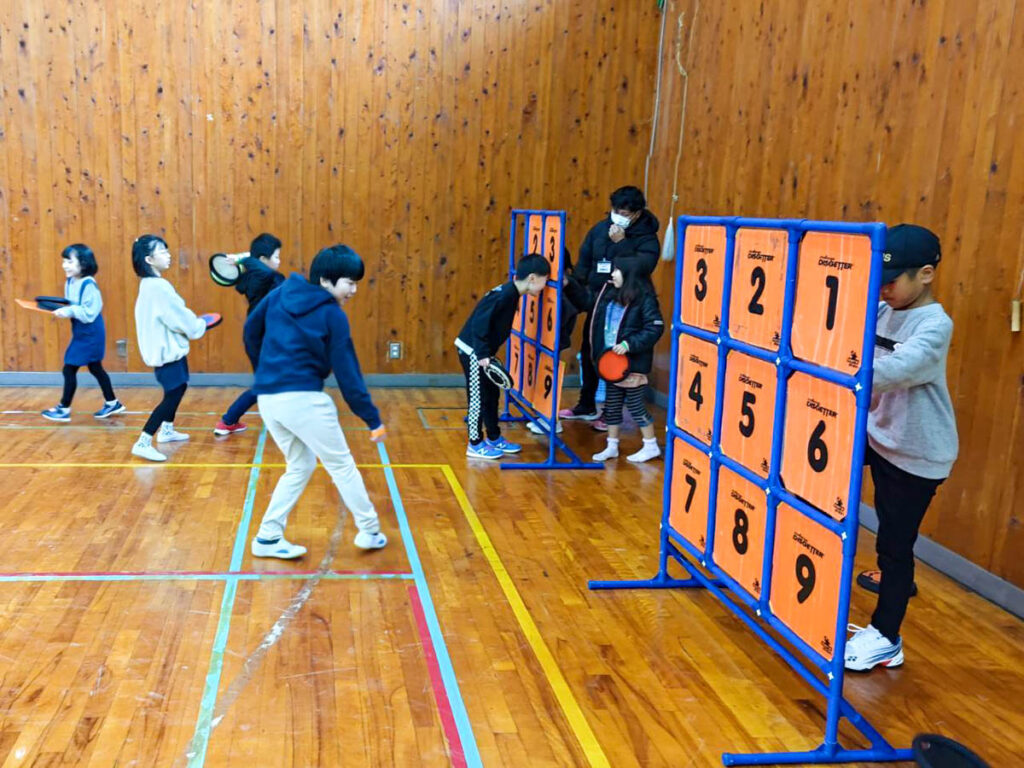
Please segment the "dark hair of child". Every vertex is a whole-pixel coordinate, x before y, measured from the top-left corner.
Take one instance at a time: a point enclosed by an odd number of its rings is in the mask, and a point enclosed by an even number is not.
[[[81,277],[94,276],[98,271],[98,265],[94,253],[87,245],[78,243],[67,246],[62,252],[62,259],[69,259],[73,256],[77,257],[81,270]]]
[[[146,262],[146,258],[154,252],[158,245],[162,245],[167,248],[167,242],[162,238],[158,236],[149,234],[141,235],[133,244],[132,249],[132,262],[134,271],[140,278],[155,277],[152,267]]]
[[[327,279],[332,285],[342,278],[347,278],[357,282],[362,279],[365,273],[365,268],[362,260],[356,252],[346,245],[339,244],[324,248],[315,257],[310,267],[309,282],[319,286],[321,278]]]
[[[258,258],[270,258],[276,250],[280,248],[282,244],[280,240],[272,234],[266,233],[262,233],[252,240],[250,248],[250,256]]]
[[[531,275],[535,274],[547,277],[550,275],[550,264],[544,256],[535,253],[522,257],[517,265],[515,275],[516,279],[521,281],[528,279]]]

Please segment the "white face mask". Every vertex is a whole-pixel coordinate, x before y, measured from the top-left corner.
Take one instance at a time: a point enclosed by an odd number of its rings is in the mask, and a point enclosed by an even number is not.
[[[610,216],[613,223],[623,229],[627,228],[631,222],[631,218],[611,211]]]

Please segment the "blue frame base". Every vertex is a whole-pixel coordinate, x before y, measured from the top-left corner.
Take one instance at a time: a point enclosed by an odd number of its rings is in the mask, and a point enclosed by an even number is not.
[[[549,452],[548,459],[543,462],[530,462],[526,463],[502,462],[499,467],[503,470],[537,470],[560,469],[576,469],[597,470],[604,469],[604,464],[593,462],[585,462],[570,449],[557,435],[555,431],[549,429]],[[507,392],[506,397],[506,405],[504,413],[498,419],[503,422],[527,422],[538,423],[538,419],[530,415],[528,407],[521,403],[512,392]],[[556,450],[560,450],[569,457],[569,461],[556,461]],[[513,404],[524,414],[520,416],[512,416],[508,407]]]
[[[723,753],[722,760],[724,765],[754,765],[813,764],[836,764],[860,762],[902,762],[915,760],[911,749],[879,749],[849,750],[838,748],[830,750],[824,744],[815,750],[802,752],[756,753],[743,754]]]
[[[788,650],[767,632],[767,628],[743,610],[738,603],[726,596],[727,591],[732,592],[734,587],[725,580],[707,576],[685,557],[663,531],[660,572],[652,579],[610,581],[592,580],[587,583],[590,590],[637,589],[707,588],[761,639],[785,661],[819,693],[828,694],[825,684]],[[857,762],[893,762],[913,760],[912,750],[893,748],[844,697],[838,701],[840,714],[869,740],[872,746],[867,749],[844,749],[837,743],[832,744],[824,743],[813,751],[767,753],[722,753],[723,765],[839,764]],[[689,578],[679,579],[669,576],[667,570],[669,560],[675,561],[689,574]]]

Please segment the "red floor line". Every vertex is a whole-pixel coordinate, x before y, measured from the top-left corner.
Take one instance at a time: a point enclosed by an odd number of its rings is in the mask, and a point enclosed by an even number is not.
[[[0,578],[7,577],[45,577],[49,576],[70,577],[148,576],[276,576],[285,575],[314,576],[318,571],[299,571],[283,570],[281,571],[100,571],[62,572],[0,572]],[[344,570],[333,570],[326,573],[330,575],[412,576],[412,572],[398,571]]]
[[[415,584],[410,584],[408,588],[410,599],[426,661],[437,706],[444,734],[448,743],[452,766],[456,768],[466,768],[467,764],[446,688],[443,681],[418,591]]]

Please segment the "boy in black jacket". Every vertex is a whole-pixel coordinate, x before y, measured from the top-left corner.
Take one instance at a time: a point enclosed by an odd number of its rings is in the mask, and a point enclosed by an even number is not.
[[[323,391],[324,379],[333,371],[347,405],[371,428],[370,439],[377,443],[386,435],[380,416],[365,387],[342,304],[355,295],[358,281],[364,276],[364,266],[359,256],[347,246],[338,245],[323,249],[312,262],[309,280],[296,272],[258,304],[244,326],[244,341],[255,371],[254,388],[265,425],[285,457],[288,467],[278,482],[251,548],[253,556],[292,559],[306,554],[306,548],[289,542],[283,537],[288,517],[308,482],[320,458],[359,528],[354,543],[360,549],[380,549],[388,542],[380,527],[378,517],[345,439],[332,398]]]
[[[267,233],[262,233],[253,240],[248,254],[240,254],[233,258],[243,271],[235,285],[235,290],[246,297],[248,303],[247,316],[251,315],[257,304],[274,288],[284,282],[285,278],[279,271],[281,242],[277,237]],[[247,389],[233,402],[214,428],[215,435],[223,436],[245,431],[248,427],[239,420],[257,402],[257,396],[251,389]]]
[[[538,296],[543,290],[550,272],[550,264],[542,255],[531,254],[522,258],[516,268],[515,279],[492,289],[478,302],[455,342],[466,379],[468,406],[469,443],[466,454],[472,458],[492,460],[499,459],[506,453],[517,453],[522,447],[508,441],[501,435],[498,419],[500,389],[481,372],[510,336],[516,310],[522,295]],[[481,419],[485,427],[487,440],[481,436]]]
[[[641,190],[634,186],[625,186],[614,191],[610,196],[611,212],[588,232],[580,249],[579,260],[573,276],[596,295],[611,277],[613,263],[620,265],[633,264],[639,277],[650,277],[658,263],[660,248],[658,239],[659,221],[646,207],[646,201]],[[581,387],[578,404],[574,407],[560,411],[559,416],[566,419],[581,419],[592,421],[598,418],[595,399],[598,386],[598,375],[594,365],[589,335],[584,334],[581,350]]]

